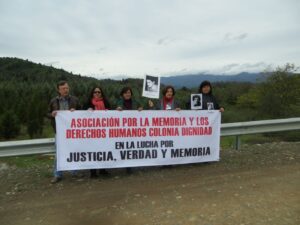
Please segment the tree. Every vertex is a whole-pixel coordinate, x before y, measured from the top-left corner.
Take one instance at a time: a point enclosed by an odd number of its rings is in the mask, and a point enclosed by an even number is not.
[[[6,139],[10,139],[15,137],[19,134],[20,130],[20,126],[21,128],[19,121],[17,117],[12,110],[7,110],[2,116],[0,120],[0,130],[1,136],[5,138]]]
[[[38,100],[40,99],[37,97],[41,95],[39,94],[35,94],[37,95],[34,95],[29,104],[28,110],[27,129],[28,135],[32,138],[36,136],[40,136],[41,135],[43,131],[44,117],[46,114],[46,107],[44,103]]]
[[[295,70],[295,66],[292,64],[287,64],[282,68],[277,68],[277,70],[271,73],[271,77],[270,75],[265,82],[260,85],[258,92],[258,109],[262,116],[270,119],[274,118],[278,118],[291,117],[299,115],[300,93],[300,78],[298,74],[292,74]]]

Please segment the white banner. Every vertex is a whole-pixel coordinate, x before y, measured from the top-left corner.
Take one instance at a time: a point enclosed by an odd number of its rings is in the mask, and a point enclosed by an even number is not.
[[[145,111],[59,111],[56,117],[56,123],[57,133],[56,137],[58,170],[71,170],[99,168],[111,168],[128,167],[181,164],[214,161],[219,161],[220,127],[221,115],[219,111],[186,110],[176,111],[143,110]]]

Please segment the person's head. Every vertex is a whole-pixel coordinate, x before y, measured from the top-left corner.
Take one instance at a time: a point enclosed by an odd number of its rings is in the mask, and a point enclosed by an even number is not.
[[[155,86],[157,82],[157,78],[155,77],[150,76],[146,76],[146,89],[150,89],[153,88],[154,84]]]
[[[198,95],[193,95],[192,100],[195,102],[200,102],[200,96]]]
[[[146,82],[148,88],[152,88],[153,86],[154,84],[155,86],[155,81],[151,80],[152,79],[147,79]]]
[[[68,81],[59,81],[57,84],[57,90],[60,96],[65,97],[69,95],[69,86],[67,82]]]
[[[170,86],[167,86],[164,88],[162,94],[163,92],[163,96],[170,99],[171,98],[175,95],[175,91],[174,87],[169,85]]]
[[[98,98],[102,99],[100,98],[105,98],[105,95],[101,87],[100,86],[96,86],[91,90],[90,95],[90,99],[94,98]]]
[[[133,95],[132,89],[129,87],[125,87],[121,90],[120,95],[124,100],[130,100]]]
[[[208,81],[204,81],[200,84],[199,89],[199,93],[207,94],[211,95],[209,94],[212,94],[212,87],[210,82]]]

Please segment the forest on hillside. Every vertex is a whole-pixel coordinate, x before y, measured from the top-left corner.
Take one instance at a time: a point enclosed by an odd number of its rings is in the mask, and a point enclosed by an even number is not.
[[[63,70],[47,66],[16,58],[0,58],[0,140],[52,137],[53,133],[49,121],[46,117],[49,100],[57,95],[56,88],[57,81],[65,80],[69,83],[71,90],[71,94],[77,96],[82,104],[85,104],[88,96],[92,87],[100,84],[113,107],[119,96],[120,90],[125,86],[130,86],[133,90],[135,99],[143,105],[147,104],[147,98],[142,97],[142,79],[126,79],[119,81],[109,79],[99,80],[91,77],[87,77],[70,73]],[[268,73],[267,79],[263,82],[259,83],[231,82],[221,82],[213,83],[213,92],[220,104],[225,107],[225,113],[222,114],[222,123],[270,119],[287,118],[300,116],[300,74],[295,73],[295,66],[291,64],[287,64],[282,68],[278,68],[274,71]],[[182,109],[184,109],[191,93],[196,93],[200,82],[193,88],[182,87],[176,90],[176,98],[179,102]]]

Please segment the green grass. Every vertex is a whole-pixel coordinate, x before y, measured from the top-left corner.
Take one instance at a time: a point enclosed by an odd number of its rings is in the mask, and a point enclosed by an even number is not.
[[[244,135],[240,136],[241,144],[251,144],[249,145],[256,144],[260,144],[264,143],[280,141],[280,139],[279,138],[271,137],[266,136],[262,134],[254,134],[252,135]],[[228,136],[226,137],[221,137],[221,144],[220,144],[222,148],[235,148],[236,136]]]
[[[244,135],[240,136],[241,140],[241,144],[247,144],[251,145],[256,144],[260,144],[274,142],[289,141],[287,142],[296,141],[300,141],[300,131],[290,131],[286,132],[279,132],[262,134],[258,134]],[[236,136],[228,136],[224,137],[221,137],[221,144],[220,144],[222,148],[234,148],[236,139]]]
[[[0,158],[0,163],[6,163],[11,166],[15,166],[18,168],[22,168],[26,169],[40,167],[48,168],[53,166],[53,156],[47,155],[32,155],[28,156],[24,156],[10,157]]]

